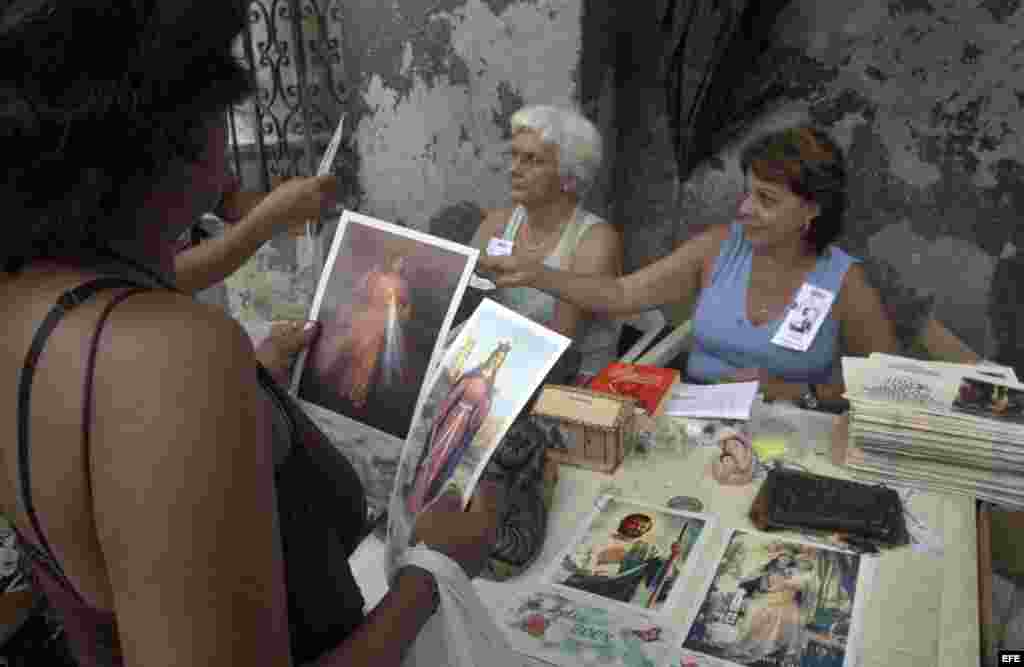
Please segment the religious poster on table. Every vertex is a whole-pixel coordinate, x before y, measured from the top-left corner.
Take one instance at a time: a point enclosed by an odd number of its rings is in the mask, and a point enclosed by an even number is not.
[[[734,530],[725,542],[699,607],[694,609],[682,647],[678,667],[850,667],[857,663],[861,618],[877,560],[841,549],[757,533]]]
[[[1005,381],[994,382],[976,378],[963,377],[952,405],[953,411],[973,416],[1011,423],[1017,425],[1024,425],[1024,385]]]
[[[602,496],[593,512],[570,544],[550,566],[547,581],[564,594],[612,609],[618,614],[625,612],[668,614],[678,603],[688,576],[698,560],[707,536],[710,516],[646,504],[611,496]]]
[[[399,444],[407,438],[423,383],[441,355],[442,345],[478,257],[477,250],[346,210],[341,218],[314,298],[309,319],[319,321],[322,330],[312,346],[300,356],[292,378],[292,390],[306,403],[389,435]]]
[[[496,621],[505,632],[511,647],[522,654],[564,667],[617,667],[662,666],[673,656],[678,640],[669,619],[659,615],[608,609],[605,605],[572,599],[556,591],[539,589],[516,592],[503,600]]]
[[[568,338],[554,332],[486,298],[467,321],[424,386],[401,457],[389,511],[390,557],[395,558],[408,543],[415,516],[449,488],[454,488],[461,494],[464,506],[468,505],[479,477],[510,426],[571,342]]]

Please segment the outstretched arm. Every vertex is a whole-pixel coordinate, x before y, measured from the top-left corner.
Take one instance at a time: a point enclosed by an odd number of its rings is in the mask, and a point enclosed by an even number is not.
[[[281,231],[317,217],[335,200],[333,176],[307,178],[294,178],[284,182],[263,198],[236,224],[228,226],[223,234],[178,254],[175,259],[176,284],[184,293],[194,293],[213,286],[235,272],[267,241]]]
[[[491,276],[498,286],[527,285],[543,291],[586,311],[596,314],[616,316],[640,312],[663,304],[692,301],[700,287],[700,276],[704,258],[718,250],[720,232],[713,228],[686,242],[669,255],[633,273],[619,277],[608,275],[595,276],[551,269],[538,262],[525,262],[515,257],[481,255],[478,264],[483,274]]]

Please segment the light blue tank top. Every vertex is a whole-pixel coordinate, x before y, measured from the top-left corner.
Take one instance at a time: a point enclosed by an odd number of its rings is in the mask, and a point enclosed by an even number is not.
[[[747,291],[751,273],[752,247],[744,236],[742,225],[735,222],[730,226],[730,237],[722,242],[709,287],[702,289],[693,318],[693,344],[687,364],[687,377],[696,382],[714,382],[727,377],[743,368],[760,368],[785,381],[824,384],[839,379],[838,350],[839,324],[833,314],[845,274],[852,263],[860,261],[833,245],[828,247],[820,257],[806,281],[813,285],[834,292],[836,299],[810,347],[804,352],[787,349],[770,342],[786,315],[759,326],[750,324],[746,313]]]
[[[595,375],[616,358],[621,323],[612,319],[592,317],[582,321],[576,339],[582,359],[579,373]],[[554,316],[555,298],[541,291],[528,287],[498,288],[492,298],[531,320],[547,326]],[[556,247],[544,260],[545,265],[554,269],[569,270],[573,255],[586,230],[596,224],[609,224],[600,217],[577,207],[573,220],[566,226]],[[527,217],[525,207],[519,206],[513,212],[501,238],[514,242],[518,229]]]

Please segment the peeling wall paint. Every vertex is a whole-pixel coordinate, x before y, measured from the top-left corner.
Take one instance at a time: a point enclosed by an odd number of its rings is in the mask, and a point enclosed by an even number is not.
[[[852,253],[892,262],[909,288],[935,297],[935,315],[982,355],[995,357],[1024,332],[997,331],[993,313],[1001,313],[999,327],[1016,326],[1006,312],[1020,306],[1000,302],[1018,293],[1008,282],[1021,271],[1000,268],[1013,260],[1004,250],[1024,243],[1024,77],[1024,10],[1019,2],[979,2],[975,0],[906,0],[883,3],[849,0],[826,3],[795,0],[781,17],[778,52],[792,51],[789,104],[737,142],[741,144],[763,128],[803,117],[826,125],[847,151],[850,179],[850,207],[844,244]],[[731,219],[742,185],[733,147],[702,168],[684,186],[679,206],[682,239],[705,225]],[[1024,365],[1020,352],[1009,352],[1005,361]]]
[[[398,77],[371,67],[366,72],[364,99],[369,111],[360,119],[356,135],[362,162],[360,181],[365,195],[363,212],[424,230],[429,217],[443,207],[469,199],[487,208],[505,203],[507,179],[502,153],[508,119],[512,112],[527,103],[571,104],[574,94],[572,72],[579,58],[580,0],[550,0],[546,2],[486,2],[470,0],[450,8],[425,15],[427,30],[403,37]],[[444,39],[443,48],[438,48],[435,39]],[[432,57],[420,55],[432,49]]]
[[[1024,12],[1021,0],[834,0],[794,0],[780,19],[775,57],[759,65],[764,75],[784,73],[786,104],[681,184],[677,183],[666,122],[664,93],[657,79],[659,48],[652,38],[659,5],[581,0],[395,0],[353,0],[340,5],[345,17],[345,66],[349,83],[360,91],[352,114],[359,157],[363,212],[422,229],[441,208],[464,201],[492,207],[503,203],[508,189],[501,155],[509,113],[524,103],[580,104],[606,135],[606,164],[588,201],[624,231],[627,270],[638,268],[661,256],[707,224],[730,221],[743,185],[735,159],[737,148],[763,128],[810,119],[829,127],[848,154],[851,199],[844,245],[854,254],[879,257],[893,263],[910,289],[935,296],[936,314],[980,354],[993,356],[1024,336],[1024,318],[1012,317],[1023,263],[1015,248],[1024,247]],[[287,292],[290,277],[274,275],[270,289]]]

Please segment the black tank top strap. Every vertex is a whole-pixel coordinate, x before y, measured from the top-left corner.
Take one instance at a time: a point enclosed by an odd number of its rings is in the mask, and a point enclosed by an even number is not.
[[[90,343],[86,372],[83,412],[83,441],[88,456],[88,441],[91,422],[91,399],[92,377],[100,334],[110,313],[115,306],[129,296],[152,288],[135,281],[117,277],[105,277],[91,280],[63,293],[38,327],[28,350],[19,380],[17,414],[18,460],[18,470],[21,498],[34,534],[41,548],[36,548],[26,541],[27,552],[51,572],[82,604],[87,604],[83,597],[67,578],[46,537],[35,509],[32,494],[30,470],[30,408],[31,388],[38,362],[44,348],[51,335],[65,315],[103,290],[119,288],[130,288],[115,297],[104,309]]]

